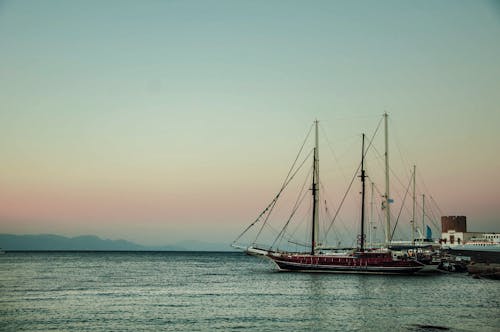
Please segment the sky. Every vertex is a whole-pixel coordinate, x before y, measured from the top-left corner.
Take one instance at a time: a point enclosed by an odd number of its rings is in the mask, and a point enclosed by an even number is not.
[[[30,234],[51,233],[72,236],[91,234],[113,239],[125,239],[142,244],[162,245],[186,239],[229,243],[254,220],[276,194],[312,122],[317,118],[330,143],[320,145],[321,161],[337,151],[340,159],[352,160],[359,155],[358,144],[362,132],[373,133],[384,111],[390,114],[391,163],[408,177],[410,166],[416,163],[419,187],[434,198],[443,215],[467,215],[469,231],[500,231],[500,132],[500,3],[496,1],[94,1],[26,1],[0,1],[0,233]],[[340,185],[332,191],[342,192]]]

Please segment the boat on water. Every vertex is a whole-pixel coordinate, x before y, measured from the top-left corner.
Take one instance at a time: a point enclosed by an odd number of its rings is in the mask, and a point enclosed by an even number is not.
[[[399,242],[391,242],[389,248],[394,251],[404,252],[412,259],[416,260],[424,265],[423,269],[418,273],[438,273],[443,272],[441,269],[442,265],[441,250],[441,245],[434,243],[411,243],[407,244]]]
[[[448,253],[454,256],[459,256],[466,257],[474,262],[491,263],[500,263],[500,234],[492,233],[487,233],[480,237],[474,237],[470,239],[462,244],[455,244],[444,247]]]
[[[442,266],[441,251],[441,244],[432,240],[432,232],[429,226],[425,224],[425,195],[422,195],[422,225],[419,232],[421,236],[416,237],[417,230],[416,225],[416,165],[414,165],[412,175],[412,215],[410,223],[411,225],[411,241],[393,241],[391,238],[389,248],[393,250],[406,252],[411,258],[416,260],[424,265],[424,268],[418,273],[437,273],[441,272],[440,267]],[[426,229],[425,235],[424,234],[424,229]]]
[[[233,243],[233,247],[242,249],[248,254],[262,257],[272,260],[280,270],[287,271],[310,272],[322,272],[368,274],[411,274],[421,271],[424,267],[423,263],[401,252],[397,252],[387,248],[367,248],[365,241],[365,180],[367,176],[365,168],[365,157],[367,150],[365,146],[365,134],[362,135],[361,161],[356,172],[361,181],[361,207],[360,232],[357,238],[357,247],[350,249],[335,249],[323,248],[319,242],[319,210],[319,166],[318,121],[314,121],[315,143],[312,153],[312,182],[309,190],[312,194],[312,213],[310,221],[310,240],[308,245],[309,251],[294,252],[289,250],[281,250],[266,248],[253,244],[247,247],[238,245],[237,241],[269,211],[273,209],[282,191],[290,180],[286,179],[284,185],[273,200],[252,224],[245,229]],[[389,195],[387,139],[387,114],[384,114],[386,133],[385,137],[386,151],[386,173],[385,212],[387,217],[386,232],[386,243],[390,241],[391,228],[390,226]],[[278,236],[282,236],[284,228],[288,225],[288,221]]]
[[[368,274],[412,274],[421,271],[425,265],[408,257],[395,256],[392,251],[388,249],[370,250],[363,250],[360,248],[348,253],[339,255],[317,254],[310,254],[271,252],[266,255],[272,259],[281,270],[309,272],[330,272],[345,273]]]

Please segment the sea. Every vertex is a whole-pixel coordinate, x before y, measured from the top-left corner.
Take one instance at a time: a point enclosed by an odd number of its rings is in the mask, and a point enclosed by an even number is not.
[[[500,281],[475,279],[465,274],[398,276],[281,272],[270,262],[261,258],[233,252],[8,252],[0,256],[0,330],[5,331],[278,331],[500,331]]]

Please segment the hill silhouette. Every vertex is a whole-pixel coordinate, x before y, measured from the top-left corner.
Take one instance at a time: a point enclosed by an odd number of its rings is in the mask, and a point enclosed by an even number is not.
[[[231,249],[227,245],[223,244],[208,243],[197,241],[183,241],[178,244],[161,246],[147,246],[141,245],[125,240],[118,240],[102,239],[94,235],[86,235],[74,237],[68,237],[51,234],[29,235],[0,234],[0,249],[8,251],[103,251],[227,251]]]

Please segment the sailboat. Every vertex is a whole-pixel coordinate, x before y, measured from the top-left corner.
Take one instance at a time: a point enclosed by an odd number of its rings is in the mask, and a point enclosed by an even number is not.
[[[313,164],[312,181],[310,189],[312,196],[312,214],[310,222],[311,227],[309,252],[299,252],[283,251],[260,248],[254,245],[246,247],[235,245],[238,240],[250,227],[254,225],[267,210],[272,208],[284,187],[280,191],[271,204],[261,214],[233,243],[234,247],[243,249],[246,253],[263,257],[272,260],[280,270],[288,271],[315,272],[350,273],[363,274],[412,274],[418,272],[424,267],[422,263],[403,255],[399,255],[386,248],[372,249],[365,247],[365,180],[367,176],[365,169],[365,134],[362,135],[362,147],[360,171],[362,190],[361,216],[360,225],[361,231],[358,237],[358,246],[354,249],[337,252],[322,249],[318,242],[319,234],[318,210],[319,204],[319,168],[318,123],[317,119],[314,123],[315,131],[315,146],[313,152]],[[389,200],[388,189],[386,188],[385,200],[386,206],[386,213],[389,213]],[[385,122],[387,127],[387,114],[385,114]],[[386,231],[386,241],[390,232]],[[389,224],[386,229],[390,230]],[[386,183],[388,188],[388,179]]]
[[[424,264],[424,268],[419,273],[436,273],[441,272],[439,269],[442,262],[440,254],[441,244],[432,241],[432,232],[429,226],[425,224],[425,194],[422,194],[422,228],[418,231],[419,237],[415,237],[416,229],[415,222],[416,224],[416,165],[413,165],[412,178],[413,188],[413,192],[412,196],[413,200],[412,209],[412,217],[410,222],[411,226],[411,241],[391,241],[389,248],[393,250],[406,251],[409,256],[423,264]],[[426,235],[424,235],[423,227],[426,227]]]

